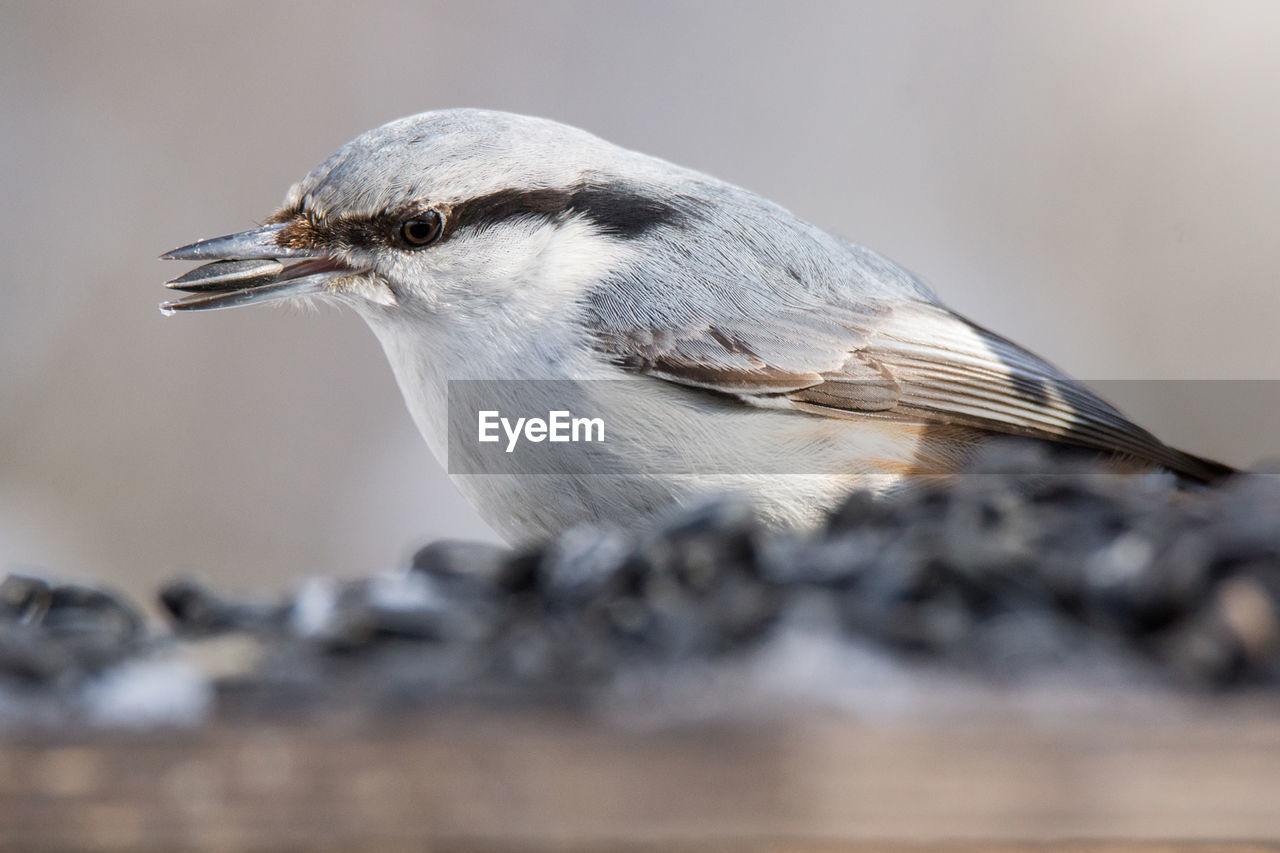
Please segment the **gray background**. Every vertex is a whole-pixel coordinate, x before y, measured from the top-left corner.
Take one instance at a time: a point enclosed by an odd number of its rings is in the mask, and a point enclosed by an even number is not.
[[[1028,2],[698,3],[55,3],[0,3],[0,568],[33,567],[104,579],[136,593],[175,571],[196,572],[236,588],[277,589],[302,573],[357,574],[394,565],[417,544],[439,535],[491,537],[416,436],[376,342],[356,317],[337,311],[250,310],[162,319],[160,282],[183,269],[154,259],[168,247],[250,226],[272,212],[288,185],[347,139],[386,120],[427,109],[468,104],[545,115],[752,188],[829,229],[876,248],[928,278],[951,305],[1089,379],[1280,379],[1277,224],[1280,220],[1280,4],[1272,2]],[[1250,410],[1247,390],[1212,404],[1131,384],[1134,399],[1116,401],[1168,440],[1240,464],[1280,452],[1272,409]]]

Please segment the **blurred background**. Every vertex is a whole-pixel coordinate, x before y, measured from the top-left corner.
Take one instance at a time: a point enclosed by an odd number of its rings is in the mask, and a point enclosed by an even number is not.
[[[1280,5],[1273,2],[962,2],[619,3],[55,2],[0,2],[0,569],[30,568],[104,581],[139,596],[173,573],[196,573],[229,588],[273,590],[306,573],[354,575],[397,565],[420,543],[443,535],[494,539],[417,437],[377,343],[356,316],[338,311],[252,310],[162,318],[163,281],[186,268],[155,259],[175,245],[252,226],[273,211],[289,185],[352,136],[393,118],[437,107],[478,106],[543,115],[749,187],[828,229],[877,249],[927,278],[950,305],[1089,380],[1280,379],[1280,242],[1273,233],[1280,221]],[[1205,399],[1160,383],[1115,384],[1119,405],[1170,442],[1241,465],[1280,454],[1276,399],[1257,405],[1268,383],[1213,384]]]

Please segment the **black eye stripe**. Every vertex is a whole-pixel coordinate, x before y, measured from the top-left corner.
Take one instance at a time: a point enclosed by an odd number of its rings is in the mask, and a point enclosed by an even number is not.
[[[424,206],[362,218],[339,218],[325,222],[314,222],[300,214],[290,229],[288,243],[316,247],[338,244],[367,249],[388,246],[403,249],[421,248],[447,239],[460,231],[483,228],[521,217],[536,217],[550,221],[577,213],[591,220],[605,233],[621,239],[635,239],[659,227],[679,228],[686,224],[690,211],[703,202],[687,196],[675,195],[663,197],[647,194],[624,182],[596,182],[579,184],[569,188],[505,189],[454,204],[439,211]],[[442,216],[441,233],[424,243],[416,243],[405,237],[404,228],[408,222],[422,220],[431,215]]]
[[[519,217],[529,216],[551,219],[571,214],[581,214],[592,220],[606,233],[625,239],[634,239],[659,226],[680,227],[693,200],[676,196],[670,200],[647,195],[622,182],[581,184],[567,189],[504,189],[456,204],[451,210],[446,227],[448,235],[465,228],[481,228]]]

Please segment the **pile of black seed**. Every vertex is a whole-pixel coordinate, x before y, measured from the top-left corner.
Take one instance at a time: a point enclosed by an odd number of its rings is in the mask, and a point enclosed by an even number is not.
[[[133,609],[104,593],[11,577],[0,590],[0,683],[70,684],[158,647],[229,636],[249,638],[257,649],[251,666],[218,682],[219,696],[253,704],[341,694],[381,704],[398,698],[435,700],[463,696],[567,696],[608,682],[629,668],[735,660],[764,646],[797,609],[821,601],[831,618],[830,642],[872,644],[904,662],[926,661],[1012,681],[1100,648],[1117,649],[1155,676],[1192,686],[1280,685],[1280,475],[1242,474],[1214,487],[1186,487],[1169,475],[1121,476],[1092,462],[1050,459],[1034,448],[1013,445],[989,453],[969,474],[945,481],[923,481],[883,498],[855,492],[820,531],[805,534],[766,530],[744,503],[722,499],[646,521],[635,530],[593,526],[575,527],[535,550],[513,551],[477,543],[441,541],[419,550],[407,571],[356,581],[311,580],[285,600],[265,603],[228,600],[191,581],[172,583],[159,592],[173,632],[143,638]]]

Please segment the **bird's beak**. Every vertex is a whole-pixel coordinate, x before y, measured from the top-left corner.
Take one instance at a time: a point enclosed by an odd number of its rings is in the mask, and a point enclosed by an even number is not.
[[[355,270],[335,258],[316,252],[282,246],[277,239],[287,224],[270,224],[256,229],[201,241],[169,251],[160,257],[164,260],[197,260],[210,262],[166,283],[167,287],[190,292],[190,296],[162,303],[159,309],[168,316],[179,311],[209,310],[262,303],[323,292],[328,284],[335,279],[354,274]],[[286,267],[282,260],[300,261]]]

